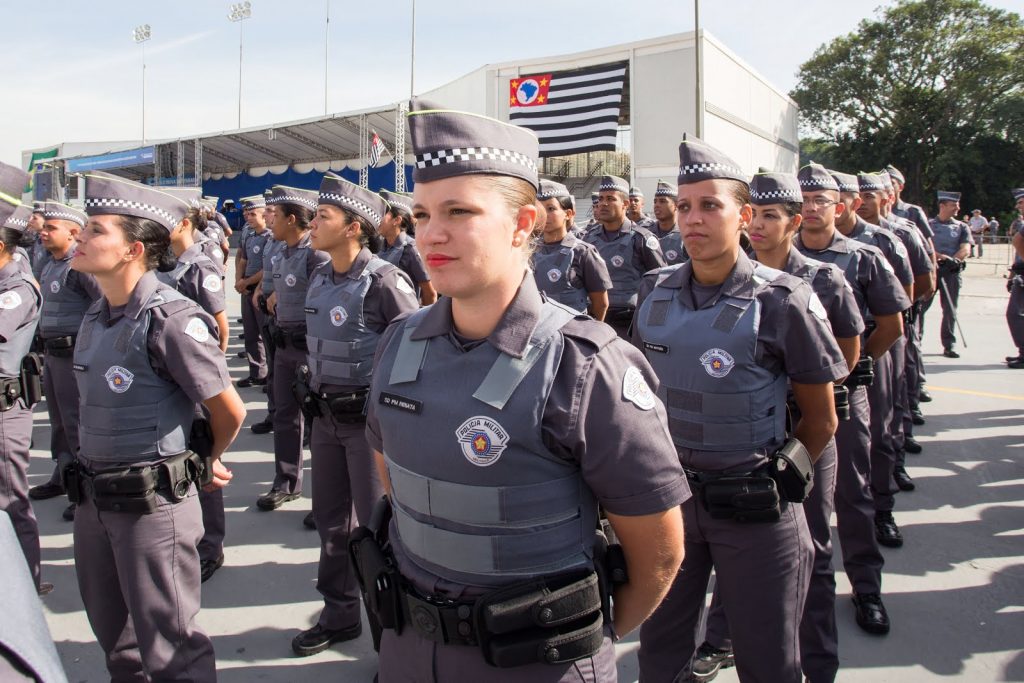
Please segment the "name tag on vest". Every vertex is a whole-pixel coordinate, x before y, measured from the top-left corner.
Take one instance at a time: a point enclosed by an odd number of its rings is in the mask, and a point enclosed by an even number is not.
[[[272,275],[274,279],[278,279],[281,278],[281,274],[280,273],[276,273]]]
[[[416,414],[422,411],[423,404],[421,401],[408,398],[398,395],[385,392],[381,392],[379,399],[379,404]]]
[[[651,343],[645,341],[643,345],[646,350],[654,351],[660,353],[669,353],[669,347],[665,345]]]
[[[84,372],[88,370],[88,366],[87,365],[79,364],[73,364],[73,370],[80,372]]]
[[[305,307],[304,310],[305,313],[314,314],[318,313],[318,308],[312,307]]]

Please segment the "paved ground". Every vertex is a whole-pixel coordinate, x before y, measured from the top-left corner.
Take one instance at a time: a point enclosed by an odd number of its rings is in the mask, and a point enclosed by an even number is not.
[[[916,431],[926,450],[907,462],[918,491],[899,495],[896,515],[907,539],[903,549],[886,551],[885,600],[893,622],[893,632],[884,639],[865,635],[855,626],[846,577],[839,573],[838,619],[841,633],[841,681],[1024,681],[1024,386],[1024,371],[1007,370],[1001,359],[1013,351],[1003,318],[1006,296],[1000,265],[1006,262],[1004,247],[987,247],[985,261],[968,268],[961,315],[969,343],[958,360],[943,359],[938,339],[938,306],[928,315],[925,351],[933,402],[924,405],[927,424]],[[255,497],[268,489],[272,477],[271,436],[254,436],[246,427],[226,458],[236,475],[225,496],[228,528],[227,564],[205,585],[200,623],[213,636],[222,681],[371,681],[376,663],[367,636],[306,660],[291,657],[290,639],[316,619],[320,604],[314,587],[318,554],[317,536],[300,525],[311,504],[307,497],[270,514],[255,510]],[[58,499],[35,503],[42,533],[44,577],[57,587],[44,601],[47,618],[70,681],[107,681],[101,652],[90,631],[78,593],[72,559],[71,526],[59,519],[65,503]],[[49,473],[47,413],[39,406],[31,470],[32,484],[41,483]],[[619,645],[620,680],[637,680],[634,637]],[[246,425],[264,418],[263,393],[248,388],[241,392],[249,410]],[[229,351],[232,374],[239,379],[247,371],[235,355],[241,343],[234,339]],[[238,298],[230,296],[230,320],[238,318]],[[731,670],[718,680],[736,681]]]

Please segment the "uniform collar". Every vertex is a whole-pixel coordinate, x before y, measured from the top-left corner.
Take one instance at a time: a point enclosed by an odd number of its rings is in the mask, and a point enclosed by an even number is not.
[[[143,275],[136,285],[126,304],[118,317],[125,317],[134,319],[138,318],[146,304],[160,285],[155,271],[150,270]],[[111,319],[111,313],[109,301],[102,296],[99,314],[99,320],[104,323],[109,323]]]
[[[400,230],[393,243],[389,245],[385,245],[385,249],[391,249],[395,248],[402,247],[408,243],[411,239],[406,231]]]
[[[578,240],[572,233],[567,233],[566,235],[560,243],[563,246],[571,248],[575,246]]]
[[[282,242],[289,251],[290,254],[295,250],[309,247],[311,238],[309,230],[306,230],[300,238],[294,247],[289,247],[286,242]]]
[[[543,302],[531,274],[527,272],[516,295],[492,332],[487,338],[487,342],[504,354],[517,358],[523,357],[535,328],[540,318]],[[422,340],[454,333],[451,298],[443,297],[430,307],[411,336],[411,340]]]
[[[662,238],[667,236],[673,233],[679,233],[679,228],[678,224],[673,224],[672,228],[669,231],[665,232],[662,231],[659,224],[655,224],[654,229],[655,233],[657,237]]]
[[[750,300],[754,298],[754,290],[755,284],[753,278],[754,264],[741,249],[737,261],[732,270],[723,283],[717,296],[707,303],[706,307],[714,304],[723,296],[739,299]],[[659,286],[681,290],[679,300],[689,309],[695,299],[692,295],[693,272],[692,261],[687,261],[680,266],[663,281]]]
[[[196,241],[178,257],[178,262],[189,260],[193,260],[200,255],[204,253],[202,247],[202,242]]]
[[[784,271],[791,274],[799,272],[799,270],[805,266],[807,262],[807,257],[800,253],[796,248],[791,246]]]
[[[0,281],[5,281],[9,278],[20,272],[19,266],[12,256],[11,260],[9,261],[7,265],[0,269]]]
[[[350,279],[355,280],[360,278],[364,269],[373,257],[368,248],[363,247],[359,252],[353,261],[346,275]]]
[[[803,244],[801,236],[798,234],[794,243],[797,248],[804,249],[813,252],[817,252],[830,251],[836,253],[848,253],[852,251],[850,246],[851,238],[843,235],[836,228],[833,232],[833,237],[831,242],[828,246],[821,250],[808,248]]]
[[[873,225],[868,223],[858,215],[856,219],[854,227],[850,234],[845,236],[849,239],[855,239],[863,233],[868,227]],[[872,227],[878,227],[877,225]]]
[[[624,218],[619,230],[615,232],[615,237],[608,239],[608,232],[605,228],[604,225],[599,223],[599,230],[601,238],[607,241],[613,241],[618,239],[623,235],[627,235],[635,229],[636,225],[629,218]]]

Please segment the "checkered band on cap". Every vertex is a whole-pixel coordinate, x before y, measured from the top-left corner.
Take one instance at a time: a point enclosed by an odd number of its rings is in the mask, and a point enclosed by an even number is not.
[[[937,197],[939,202],[946,201],[952,201],[959,202],[961,197],[961,193],[957,192],[943,191],[937,191]]]
[[[629,191],[629,198],[644,198],[645,196],[641,189],[635,187],[631,187]]]
[[[857,176],[859,191],[863,192],[884,190],[885,188],[882,180],[877,174],[859,173]]]
[[[1015,201],[1024,198],[1024,188],[1014,188],[1012,191],[1012,195]]]
[[[87,221],[87,215],[79,209],[65,205],[61,203],[53,201],[48,201],[44,203],[43,214],[43,218],[47,220],[63,220],[73,222],[83,228]]]
[[[796,176],[784,173],[761,173],[754,175],[750,183],[751,203],[758,205],[775,204],[789,202],[796,202],[801,203],[803,199],[802,192]]]
[[[677,197],[677,188],[674,186],[663,180],[659,180],[656,187],[655,196],[675,197]]]
[[[352,210],[359,214],[369,218],[379,226],[382,215],[366,204],[352,197],[328,192],[319,194],[320,203],[336,205],[348,209]]]
[[[603,176],[598,186],[598,191],[617,191],[628,195],[629,191],[629,184],[623,179],[616,176]]]
[[[797,176],[800,187],[804,190],[828,190],[841,191],[837,180],[830,171],[820,164],[812,162],[799,169]]]
[[[29,220],[32,215],[32,207],[27,205],[19,205],[14,211],[6,220],[2,225],[6,228],[21,232],[27,229]]]
[[[99,197],[92,198],[86,197],[85,204],[87,213],[91,215],[101,215],[107,213],[113,213],[129,215],[145,218],[157,218],[163,224],[180,222],[175,220],[171,213],[154,205],[143,202],[119,198]],[[116,209],[116,211],[105,211],[111,209]]]
[[[45,203],[44,201],[33,201],[32,213],[37,213],[42,214],[44,209]]]
[[[500,161],[520,165],[536,174],[537,166],[534,160],[521,153],[511,150],[488,147],[466,147],[437,150],[416,155],[416,164],[419,169],[439,166],[456,162],[479,161]]]
[[[902,185],[906,184],[905,178],[901,171],[891,164],[886,166],[886,170],[891,177]]]
[[[279,185],[274,185],[271,189],[271,195],[265,199],[266,205],[294,204],[311,210],[316,212],[319,201],[319,197],[318,192]]]
[[[321,183],[319,195],[319,203],[331,205],[350,212],[371,223],[374,228],[378,228],[384,214],[387,210],[387,202],[378,194],[360,186],[349,182],[333,173],[327,173]]]
[[[255,196],[244,197],[239,200],[243,210],[249,210],[266,207],[266,201],[264,195],[253,195]]]
[[[540,188],[537,194],[537,199],[543,201],[548,199],[569,197],[570,195],[565,185],[553,181],[545,180],[540,180]]]
[[[838,187],[839,191],[849,193],[859,193],[861,189],[858,176],[841,172],[829,170],[829,172],[834,180]]]
[[[679,169],[677,181],[679,185],[690,184],[713,179],[726,179],[737,180],[746,184],[748,177],[743,172],[738,163],[719,150],[696,138],[687,139],[684,135],[684,139],[679,146]]]

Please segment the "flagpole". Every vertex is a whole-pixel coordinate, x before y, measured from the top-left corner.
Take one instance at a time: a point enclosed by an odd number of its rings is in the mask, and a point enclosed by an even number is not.
[[[415,56],[416,19],[416,0],[412,0],[412,16],[411,39],[410,75],[410,100],[414,95]]]
[[[330,11],[330,0],[326,0],[325,43],[325,63],[324,86],[324,115],[327,116],[328,112],[328,81],[329,59],[329,33]]]
[[[695,38],[695,92],[696,108],[695,131],[696,137],[703,139],[703,110],[704,108],[702,86],[702,59],[703,55],[701,30],[700,29],[700,0],[694,0],[695,24],[694,34]]]

